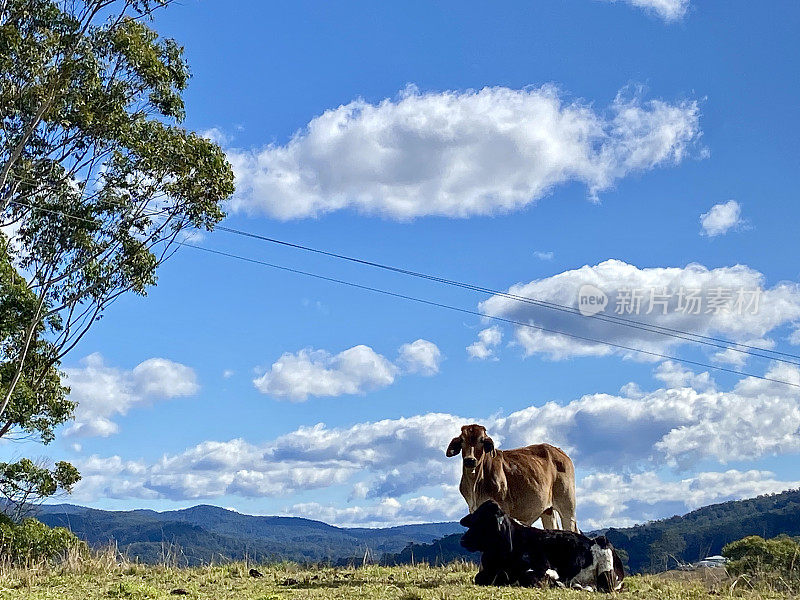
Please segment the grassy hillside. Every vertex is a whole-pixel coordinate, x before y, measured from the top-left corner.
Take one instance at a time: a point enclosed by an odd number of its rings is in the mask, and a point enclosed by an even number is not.
[[[202,505],[183,510],[159,512],[147,510],[123,511],[104,511],[69,505],[41,506],[37,518],[49,526],[65,526],[95,547],[113,542],[132,559],[153,564],[164,562],[166,555],[182,564],[191,566],[247,558],[260,562],[286,561],[341,563],[362,558],[367,548],[374,557],[399,551],[411,542],[424,543],[463,529],[458,523],[436,523],[376,529],[335,527],[316,520],[290,517],[250,516],[212,506]]]
[[[310,600],[341,600],[345,598],[368,600],[474,600],[479,597],[500,600],[569,600],[604,597],[571,590],[508,588],[478,588],[470,582],[475,571],[474,566],[457,563],[444,567],[368,567],[360,569],[315,568],[305,569],[293,564],[258,568],[264,576],[256,579],[248,575],[249,565],[237,564],[189,569],[175,569],[137,565],[127,566],[80,565],[60,572],[44,573],[12,571],[0,575],[0,597],[4,600],[94,600],[114,598],[133,600],[165,600],[171,598],[222,600],[274,600],[300,598]],[[652,599],[695,600],[730,595],[731,582],[722,574],[711,577],[697,576],[690,580],[653,576],[628,578],[624,592],[617,595],[620,600],[648,600]],[[786,596],[766,589],[737,589],[732,594],[745,600],[780,598]]]

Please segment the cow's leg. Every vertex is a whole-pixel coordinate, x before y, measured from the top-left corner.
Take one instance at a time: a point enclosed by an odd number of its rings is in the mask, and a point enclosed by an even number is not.
[[[477,585],[486,586],[501,586],[510,585],[512,582],[507,572],[501,569],[494,569],[490,570],[482,570],[477,573],[474,579],[474,583]]]
[[[503,561],[498,561],[497,557],[490,556],[492,555],[482,554],[479,570],[474,579],[474,584],[483,586],[496,585],[504,585],[508,583],[506,575],[501,567]]]
[[[491,572],[482,570],[477,573],[474,578],[474,583],[477,585],[487,586],[493,584],[496,574]]]
[[[538,552],[533,551],[522,556],[526,559],[522,564],[517,566],[519,571],[518,584],[524,587],[530,587],[546,585],[549,587],[555,584],[559,578],[558,574],[551,568],[549,563],[544,555]]]
[[[560,516],[562,529],[577,532],[579,531],[575,517],[575,509],[574,504],[566,506],[558,507],[556,509]]]
[[[580,531],[577,525],[577,522],[575,518],[575,508],[574,503],[565,507],[559,508],[556,509],[561,517],[562,528],[569,531],[578,532]]]
[[[542,513],[541,517],[542,524],[544,529],[558,529],[557,525],[554,512],[552,507],[547,509]]]
[[[574,482],[569,482],[562,479],[555,482],[553,504],[561,519],[562,528],[570,531],[579,532],[575,517],[576,509]]]

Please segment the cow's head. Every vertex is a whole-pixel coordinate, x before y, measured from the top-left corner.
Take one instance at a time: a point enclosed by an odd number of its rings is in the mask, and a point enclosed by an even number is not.
[[[476,424],[462,426],[460,436],[453,438],[445,452],[449,458],[461,453],[464,467],[468,469],[475,469],[484,454],[495,456],[495,448],[493,440],[489,437],[484,427]]]
[[[509,554],[513,549],[511,524],[507,516],[496,502],[492,500],[487,500],[474,512],[461,519],[460,524],[468,529],[461,538],[461,545],[469,551],[489,552],[493,554]]]
[[[598,590],[608,593],[612,593],[621,589],[623,580],[625,576],[623,566],[616,550],[610,541],[604,536],[593,537],[593,545],[591,548],[594,565],[596,569],[596,581]]]

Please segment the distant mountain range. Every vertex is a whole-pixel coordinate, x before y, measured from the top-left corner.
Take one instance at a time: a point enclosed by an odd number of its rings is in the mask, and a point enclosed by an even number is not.
[[[287,560],[336,564],[361,563],[366,553],[368,560],[394,564],[421,562],[440,564],[456,559],[477,560],[478,556],[465,552],[459,543],[463,528],[456,522],[410,525],[387,528],[341,528],[305,518],[246,515],[214,506],[202,505],[182,510],[160,512],[140,510],[114,512],[64,504],[41,506],[37,518],[50,526],[65,526],[95,547],[115,542],[120,551],[141,562],[156,563],[172,561],[189,566],[248,558],[258,563]],[[707,506],[684,515],[627,528],[613,528],[594,533],[604,533],[620,551],[631,572],[658,571],[675,566],[675,561],[692,562],[720,552],[725,544],[749,535],[772,537],[782,534],[800,536],[800,489],[777,494]]]
[[[296,517],[250,516],[210,505],[202,505],[182,510],[159,512],[150,510],[106,511],[67,504],[39,506],[36,518],[50,526],[66,527],[95,547],[116,543],[120,551],[141,562],[156,563],[172,560],[185,565],[196,565],[248,558],[257,562],[288,560],[337,564],[363,561],[365,553],[374,561],[386,554],[397,553],[411,543],[426,543],[464,529],[457,523],[434,523],[374,529],[368,528],[340,528],[318,521]]]

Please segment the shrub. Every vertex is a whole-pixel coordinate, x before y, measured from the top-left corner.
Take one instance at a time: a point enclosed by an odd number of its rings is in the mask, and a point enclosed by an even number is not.
[[[37,520],[32,518],[27,518],[18,523],[14,523],[6,514],[0,514],[0,559],[15,566],[28,566],[45,561],[50,561],[62,558],[70,548],[78,548],[83,552],[88,551],[88,547],[82,542],[70,531],[62,527],[51,528]]]
[[[796,540],[784,535],[769,539],[765,539],[759,536],[750,536],[728,544],[722,550],[722,555],[729,559],[728,572],[734,575],[746,574],[755,575],[775,574],[788,579],[800,579],[800,545]]]

